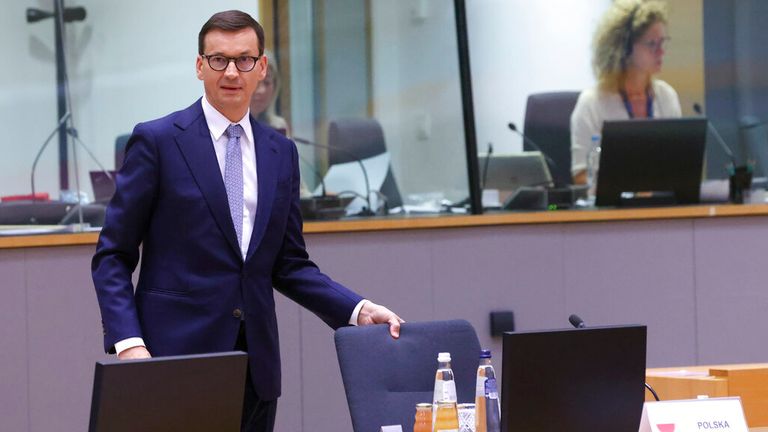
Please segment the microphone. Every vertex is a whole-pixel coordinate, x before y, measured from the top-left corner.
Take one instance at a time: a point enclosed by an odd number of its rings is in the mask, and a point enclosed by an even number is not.
[[[535,150],[540,152],[553,170],[557,168],[556,162],[539,147],[536,143],[523,133],[519,131],[514,122],[509,122],[508,125],[509,129],[522,137],[525,143],[526,143]]]
[[[723,151],[729,158],[734,168],[736,165],[735,157],[733,153],[722,137],[712,123],[712,122],[707,119],[707,124],[709,129],[713,135]],[[693,109],[699,116],[704,116],[702,108],[699,103],[693,103]]]
[[[64,22],[68,22],[83,21],[86,16],[86,11],[84,7],[68,7],[64,9],[63,16]],[[26,21],[29,23],[34,23],[54,16],[54,12],[45,11],[35,8],[26,8]]]
[[[586,328],[586,325],[584,321],[579,316],[575,314],[571,314],[568,319],[572,326],[578,329],[579,328]]]
[[[321,148],[340,151],[354,159],[358,164],[363,174],[366,192],[364,198],[367,208],[365,208],[358,213],[359,216],[371,216],[375,215],[371,207],[370,196],[371,190],[367,171],[362,161],[355,153],[343,148],[335,146],[321,144],[299,137],[293,136],[292,139],[296,142],[306,145]]]
[[[485,189],[485,187],[487,180],[487,175],[489,163],[491,157],[493,152],[493,147],[492,143],[488,142],[488,148],[483,170],[481,189]]]
[[[573,326],[578,329],[582,329],[586,328],[586,324],[579,316],[575,314],[571,314],[568,319]],[[644,385],[652,394],[657,402],[661,400],[658,395],[652,387],[645,381]]]

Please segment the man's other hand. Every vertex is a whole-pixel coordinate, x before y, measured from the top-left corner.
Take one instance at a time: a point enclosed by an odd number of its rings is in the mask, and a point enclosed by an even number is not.
[[[386,307],[367,301],[362,307],[358,316],[358,325],[362,326],[364,325],[388,323],[391,336],[396,339],[399,338],[400,328],[400,324],[404,322],[400,317]]]
[[[143,346],[137,346],[135,347],[129,348],[123,351],[118,355],[118,359],[122,360],[126,360],[141,359],[151,358],[149,351]]]

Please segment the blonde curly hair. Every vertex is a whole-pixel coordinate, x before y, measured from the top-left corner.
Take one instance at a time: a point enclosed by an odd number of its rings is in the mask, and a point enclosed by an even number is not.
[[[649,28],[658,22],[667,23],[668,17],[666,3],[660,0],[615,0],[611,7],[604,15],[596,31],[593,42],[593,68],[600,87],[605,90],[616,91],[620,89],[626,73],[627,61],[632,52],[633,45]]]

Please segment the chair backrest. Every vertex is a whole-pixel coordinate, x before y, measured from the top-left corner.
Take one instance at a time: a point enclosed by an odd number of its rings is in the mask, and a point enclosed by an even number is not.
[[[379,155],[387,151],[383,130],[379,122],[373,118],[340,118],[330,122],[328,132],[328,165],[332,165],[362,160]],[[390,208],[402,205],[402,200],[390,165],[380,191],[387,198],[387,206]]]
[[[127,143],[131,135],[129,134],[124,134],[117,137],[115,141],[115,171],[119,171],[123,164],[125,156],[125,152]]]
[[[390,336],[387,325],[340,328],[335,335],[335,343],[353,426],[354,432],[378,432],[383,425],[402,425],[404,430],[411,430],[414,421],[415,405],[422,402],[432,402],[438,352],[451,353],[459,403],[474,402],[476,373],[479,362],[480,345],[476,334],[471,324],[463,320],[403,323],[400,338],[395,340]]]
[[[555,162],[556,166],[549,166],[555,185],[567,185],[572,184],[571,169],[571,141],[570,118],[579,96],[579,91],[564,91],[533,94],[528,96],[525,116],[524,133],[547,155]],[[538,150],[525,143],[524,150]]]

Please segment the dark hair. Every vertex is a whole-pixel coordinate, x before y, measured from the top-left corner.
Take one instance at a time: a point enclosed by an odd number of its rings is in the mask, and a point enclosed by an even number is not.
[[[198,52],[200,55],[204,54],[204,41],[206,34],[212,30],[220,30],[228,32],[233,32],[248,28],[252,28],[257,35],[259,47],[259,57],[264,53],[264,31],[261,25],[247,13],[237,10],[229,10],[214,14],[202,27],[199,33],[198,40]]]

